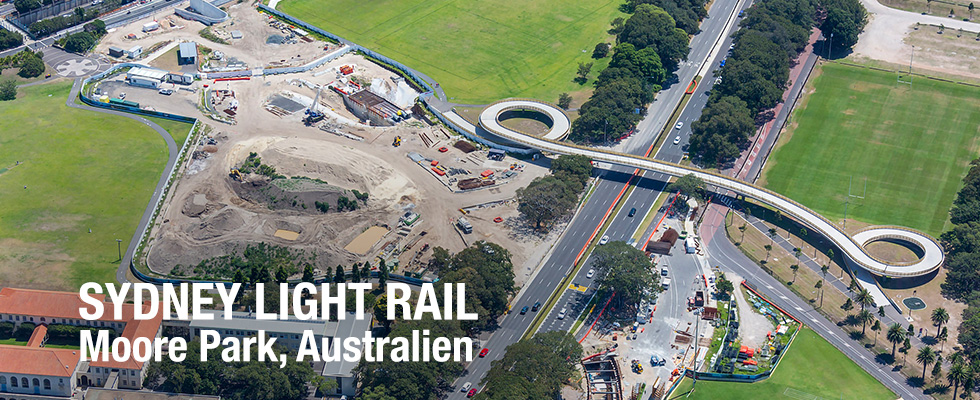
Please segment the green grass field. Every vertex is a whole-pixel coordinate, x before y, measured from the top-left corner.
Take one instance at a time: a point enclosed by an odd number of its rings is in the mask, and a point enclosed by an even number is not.
[[[591,84],[581,85],[573,82],[579,62],[590,62],[592,50],[597,43],[610,40],[607,31],[613,18],[624,15],[618,10],[621,0],[585,0],[574,2],[551,0],[508,0],[489,2],[454,0],[384,0],[372,2],[353,0],[283,0],[277,9],[394,59],[435,79],[456,103],[484,104],[508,97],[530,97],[555,102],[560,92],[573,92],[590,88]],[[591,78],[608,62],[608,58],[595,63]]]
[[[862,196],[867,178],[867,192],[864,199],[851,198],[846,217],[872,224],[902,225],[938,235],[948,226],[948,211],[965,175],[969,162],[978,156],[980,143],[980,88],[916,78],[912,86],[897,82],[896,74],[834,64],[825,64],[817,69],[811,84],[813,91],[791,117],[791,125],[770,158],[762,180],[768,188],[798,201],[833,220],[842,220],[848,191],[849,179],[853,177],[852,195]]]
[[[700,380],[697,384],[697,389],[687,397],[691,389],[692,383],[690,379],[684,379],[670,397],[672,399],[725,399],[729,400],[786,399],[834,399],[891,400],[897,398],[892,392],[809,328],[804,328],[799,334],[771,377],[756,383],[735,383]]]
[[[9,169],[0,175],[0,191],[3,205],[0,209],[0,286],[9,286],[72,290],[85,281],[112,282],[117,265],[117,238],[122,239],[125,250],[147,205],[167,159],[167,148],[159,135],[141,123],[130,119],[66,107],[65,102],[71,83],[63,82],[21,89],[17,100],[0,103],[0,167]],[[191,125],[167,121],[162,125],[182,143]]]

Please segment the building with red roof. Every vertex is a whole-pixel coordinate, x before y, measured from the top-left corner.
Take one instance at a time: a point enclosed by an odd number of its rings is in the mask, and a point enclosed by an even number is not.
[[[21,394],[70,397],[77,387],[105,387],[111,389],[138,389],[142,387],[147,364],[131,358],[123,362],[94,360],[82,361],[79,350],[52,349],[44,347],[48,334],[48,326],[53,324],[89,327],[114,330],[117,336],[128,339],[132,343],[136,338],[145,337],[151,339],[161,336],[162,315],[150,320],[134,320],[132,303],[123,305],[122,319],[113,319],[112,306],[107,303],[103,317],[99,320],[89,321],[82,318],[78,309],[89,307],[76,292],[62,292],[9,288],[1,288],[0,293],[0,322],[12,322],[16,328],[25,323],[37,325],[26,346],[0,345],[0,399],[5,398],[5,394]],[[92,295],[96,298],[105,302],[105,295]],[[149,308],[149,304],[143,304],[144,309]]]

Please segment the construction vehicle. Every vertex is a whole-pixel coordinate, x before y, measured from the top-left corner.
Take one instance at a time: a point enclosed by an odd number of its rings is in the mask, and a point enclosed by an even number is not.
[[[401,138],[400,136],[396,136],[393,141],[392,146],[395,147],[399,147],[401,144]]]
[[[317,87],[317,93],[310,107],[305,112],[306,117],[302,120],[306,126],[311,126],[325,118],[325,115],[321,112],[316,110],[321,93],[322,87]]]
[[[240,182],[244,182],[244,178],[243,176],[238,169],[232,169],[229,175],[235,180]]]

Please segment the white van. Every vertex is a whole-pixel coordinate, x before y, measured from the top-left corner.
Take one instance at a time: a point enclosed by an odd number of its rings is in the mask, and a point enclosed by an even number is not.
[[[560,320],[563,319],[566,315],[567,311],[567,307],[563,307],[560,311],[557,318]]]
[[[466,382],[461,386],[460,391],[461,392],[466,392],[472,387],[471,382]]]

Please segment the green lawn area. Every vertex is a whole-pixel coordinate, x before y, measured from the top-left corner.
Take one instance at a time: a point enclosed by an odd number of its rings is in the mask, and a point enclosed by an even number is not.
[[[0,175],[0,190],[3,206],[0,213],[0,286],[74,290],[83,282],[113,282],[118,261],[116,238],[122,239],[124,249],[135,231],[167,160],[167,149],[163,140],[144,124],[130,119],[66,107],[65,101],[72,82],[62,82],[21,89],[17,100],[0,103],[0,165],[8,170]],[[182,143],[191,125],[166,121],[163,125]]]
[[[748,400],[793,398],[798,399],[833,399],[892,400],[897,396],[809,328],[803,328],[772,376],[768,379],[755,383],[735,383],[699,380],[697,390],[688,397],[691,387],[691,379],[684,379],[673,393],[670,399],[722,399],[733,400],[744,399]]]
[[[0,339],[0,345],[9,345],[24,346],[28,345],[26,341],[19,341],[12,337],[11,338],[5,339]]]
[[[980,143],[980,88],[917,78],[911,86],[897,82],[896,74],[834,64],[824,64],[814,73],[816,77],[809,86],[812,92],[792,116],[791,127],[782,137],[768,164],[762,181],[768,188],[798,201],[833,220],[842,220],[849,181],[853,177],[851,195],[862,196],[867,177],[867,193],[864,199],[850,198],[846,217],[873,224],[901,225],[921,230],[935,236],[947,228],[949,209],[970,161],[978,156]]]
[[[372,2],[353,0],[286,0],[278,4],[278,9],[423,72],[439,82],[453,102],[479,104],[488,103],[508,97],[530,97],[555,102],[560,92],[572,92],[590,88],[573,82],[579,62],[590,62],[592,50],[597,43],[609,39],[610,22],[617,16],[625,16],[618,9],[622,0],[585,0],[573,2],[554,0],[506,0],[489,2],[454,0],[383,0]],[[595,62],[592,77],[601,69],[600,62]]]

